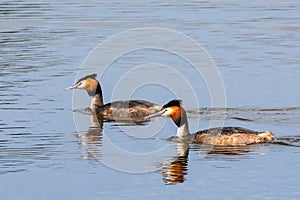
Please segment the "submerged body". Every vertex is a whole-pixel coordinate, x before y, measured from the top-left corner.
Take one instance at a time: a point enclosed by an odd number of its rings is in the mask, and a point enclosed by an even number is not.
[[[271,132],[268,131],[264,132],[259,132],[244,128],[238,127],[219,127],[202,130],[192,134],[189,131],[187,116],[186,112],[181,106],[180,100],[173,100],[168,103],[164,105],[160,111],[145,118],[150,118],[160,116],[170,117],[178,127],[177,134],[175,139],[179,141],[188,141],[194,143],[198,143],[214,145],[226,146],[230,146],[245,145],[259,143],[270,142],[275,139],[275,135]]]
[[[193,134],[191,134],[193,143],[202,143],[215,145],[226,146],[230,146],[245,145],[259,143],[270,142],[274,140],[275,138],[274,134],[268,131],[266,132],[259,132],[239,127],[220,127],[216,128],[213,128],[205,130],[199,131]]]
[[[67,90],[78,89],[83,89],[87,91],[88,95],[92,97],[90,109],[97,114],[100,114],[111,119],[124,120],[132,120],[136,122],[142,121],[146,121],[145,117],[151,114],[160,110],[161,106],[157,104],[150,102],[142,100],[133,100],[117,101],[105,104],[103,102],[102,90],[100,84],[96,79],[97,74],[93,74],[84,77],[78,80],[72,87],[66,88]]]
[[[96,113],[100,113],[104,116],[108,117],[112,117],[116,119],[132,119],[144,121],[142,120],[149,114],[157,112],[161,107],[161,106],[155,104],[147,101],[139,100],[126,100],[124,101],[117,101],[103,105],[104,106],[97,106],[93,109]]]

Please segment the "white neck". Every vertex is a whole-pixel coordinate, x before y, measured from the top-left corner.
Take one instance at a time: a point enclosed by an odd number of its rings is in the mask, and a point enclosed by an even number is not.
[[[188,124],[187,122],[183,124],[179,127],[178,126],[177,133],[177,137],[180,138],[184,138],[186,136],[190,135]]]
[[[90,104],[90,108],[91,110],[95,110],[95,107],[97,100],[96,96],[93,96]]]

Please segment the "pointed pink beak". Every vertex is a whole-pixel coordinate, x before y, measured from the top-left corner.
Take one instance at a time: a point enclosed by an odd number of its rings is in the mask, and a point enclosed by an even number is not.
[[[77,85],[72,86],[64,89],[67,90],[72,90],[77,88]]]
[[[143,119],[151,119],[152,118],[161,116],[165,111],[166,110],[163,110],[159,111],[150,115],[147,116]]]

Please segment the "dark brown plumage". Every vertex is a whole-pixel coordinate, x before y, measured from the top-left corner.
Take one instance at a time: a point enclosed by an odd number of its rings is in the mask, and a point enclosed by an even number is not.
[[[177,135],[174,139],[181,141],[188,141],[194,143],[198,143],[215,145],[226,146],[232,146],[245,145],[259,143],[270,142],[275,139],[275,135],[271,132],[268,131],[264,132],[259,132],[244,128],[238,127],[220,127],[203,130],[190,134],[189,130],[188,125],[187,115],[185,111],[181,106],[181,101],[177,100],[173,100],[162,106],[161,110],[147,117],[148,118],[162,116],[170,117],[178,127]]]
[[[145,117],[161,109],[160,105],[150,102],[142,100],[133,100],[117,101],[105,104],[103,103],[102,90],[100,84],[96,79],[97,74],[93,74],[84,77],[78,80],[72,87],[66,88],[67,90],[78,89],[82,89],[86,90],[89,96],[92,96],[92,101],[90,106],[91,110],[112,120],[121,120],[139,122],[147,121]]]
[[[270,142],[274,140],[275,138],[274,134],[268,131],[266,132],[259,132],[244,128],[238,127],[220,127],[216,128],[213,128],[199,131],[191,135],[193,139],[192,139],[194,143],[202,143],[216,145],[223,145],[227,146],[244,145],[258,143]]]

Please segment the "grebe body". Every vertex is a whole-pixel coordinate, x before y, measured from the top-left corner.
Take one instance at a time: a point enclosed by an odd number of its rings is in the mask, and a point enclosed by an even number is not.
[[[271,132],[268,131],[264,132],[260,132],[240,127],[219,127],[202,130],[192,134],[189,131],[187,116],[186,111],[182,108],[180,100],[173,100],[162,106],[161,110],[153,114],[146,117],[148,119],[159,116],[170,117],[174,121],[178,128],[176,137],[174,138],[180,141],[188,141],[194,143],[198,143],[214,145],[227,146],[231,146],[246,145],[250,144],[270,142],[275,139],[275,135]]]
[[[66,90],[80,89],[84,89],[92,98],[91,102],[90,109],[97,114],[100,114],[104,116],[112,119],[116,119],[120,120],[125,119],[127,120],[130,119],[134,121],[146,121],[145,117],[160,110],[161,106],[157,104],[150,102],[142,100],[131,100],[117,101],[105,104],[103,102],[102,89],[99,83],[96,78],[97,74],[93,74],[84,77],[78,80],[73,86],[66,88]]]

